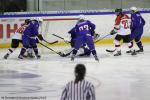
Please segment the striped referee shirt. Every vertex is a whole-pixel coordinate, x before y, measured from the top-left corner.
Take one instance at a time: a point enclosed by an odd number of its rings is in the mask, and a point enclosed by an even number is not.
[[[95,90],[93,85],[89,82],[85,80],[81,80],[83,81],[78,81],[80,82],[76,83],[73,81],[69,82],[65,87],[62,93],[61,100],[95,100]]]

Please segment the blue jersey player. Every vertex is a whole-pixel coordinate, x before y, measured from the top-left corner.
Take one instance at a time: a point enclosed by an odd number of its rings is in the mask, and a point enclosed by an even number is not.
[[[77,35],[76,37],[76,31],[74,26],[68,33],[70,34],[71,40],[68,41],[67,39],[66,42],[69,42],[71,46],[71,48],[63,51],[64,52],[59,52],[62,57],[65,57],[70,55],[74,48],[74,46],[76,39]],[[81,46],[79,50],[78,56],[90,56],[91,52],[87,46],[85,45],[87,44],[85,44]]]
[[[143,51],[143,46],[141,41],[141,37],[143,33],[143,28],[145,24],[145,21],[142,17],[140,13],[137,9],[136,7],[132,7],[130,8],[131,16],[131,27],[130,25],[131,33],[131,41],[135,40],[136,43],[139,48],[140,49],[135,52],[143,52],[144,50]]]
[[[94,56],[95,58],[95,60],[99,61],[99,59],[98,59],[94,44],[93,39],[92,35],[93,36],[94,35],[95,25],[96,24],[94,24],[88,20],[85,20],[85,19],[84,15],[80,15],[79,18],[79,20],[75,26],[76,36],[76,40],[74,46],[73,52],[71,58],[72,62],[74,60],[75,56],[77,53],[77,52],[82,45],[87,44],[87,45]]]
[[[40,54],[39,56],[37,47],[36,42],[37,37],[41,40],[43,40],[43,38],[41,34],[40,35],[38,31],[39,27],[39,23],[38,19],[33,19],[28,25],[28,26],[24,31],[22,36],[22,40],[23,48],[22,48],[20,53],[18,57],[18,58],[23,59],[23,56],[27,49],[31,46],[32,47],[37,58],[38,60],[40,58]]]

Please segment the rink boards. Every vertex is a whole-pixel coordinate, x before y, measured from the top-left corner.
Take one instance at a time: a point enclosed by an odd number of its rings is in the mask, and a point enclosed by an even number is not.
[[[94,11],[92,12],[72,12],[68,13],[64,12],[58,13],[58,12],[40,13],[36,13],[28,14],[26,13],[20,14],[2,15],[0,17],[0,48],[5,48],[9,47],[11,40],[11,38],[16,29],[23,23],[25,19],[33,17],[42,17],[43,19],[43,24],[40,33],[42,33],[45,39],[51,42],[56,40],[61,41],[56,45],[62,45],[66,44],[61,40],[51,35],[53,34],[55,34],[59,35],[64,38],[68,38],[70,36],[67,34],[70,29],[76,24],[78,16],[77,15],[81,14],[85,14],[87,19],[91,20],[92,22],[96,24],[96,28],[95,32],[99,34],[102,37],[110,33],[110,30],[112,30],[115,18],[116,17],[114,13],[110,11],[109,12],[105,11],[101,12],[100,11],[94,12]],[[150,36],[149,32],[150,26],[149,22],[150,20],[150,11],[148,10],[144,12],[142,12],[142,15],[146,21],[146,24],[144,28],[144,32],[142,40],[144,42],[150,42]],[[108,36],[102,41],[100,41],[96,44],[105,44],[112,43],[114,36]]]

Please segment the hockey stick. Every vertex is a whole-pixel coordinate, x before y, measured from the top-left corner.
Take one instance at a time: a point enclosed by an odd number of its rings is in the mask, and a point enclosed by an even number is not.
[[[55,34],[52,34],[52,35],[61,39],[64,40],[64,38]]]
[[[107,52],[113,53],[116,49],[112,50],[106,49],[106,53]]]
[[[43,39],[43,41],[47,43],[52,45],[53,44],[58,43],[58,41],[57,40],[53,42],[48,42],[47,40]]]
[[[58,54],[58,52],[54,50],[49,47],[48,47],[42,43],[40,41],[39,44],[40,44],[48,49],[61,56],[59,52]]]
[[[72,43],[69,41],[65,42],[67,41],[62,37],[55,34],[52,34],[52,35],[61,39],[66,43]]]
[[[95,41],[94,43],[96,43],[102,40],[108,36],[110,36],[110,34],[108,34],[103,37]]]

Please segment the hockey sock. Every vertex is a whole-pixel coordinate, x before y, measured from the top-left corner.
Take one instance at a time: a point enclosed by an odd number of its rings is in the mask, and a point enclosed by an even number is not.
[[[141,49],[143,49],[142,43],[143,42],[139,41],[135,43],[137,44],[137,46]]]
[[[94,49],[92,50],[91,51],[93,55],[97,55],[96,50]]]
[[[121,49],[120,45],[115,45],[117,51],[121,51]]]
[[[117,51],[120,51],[121,49],[120,44],[118,40],[114,40],[115,47]]]
[[[35,55],[38,55],[38,49],[37,48],[33,48]]]
[[[131,43],[128,43],[128,48],[132,51],[133,50],[132,46],[133,48],[133,42],[129,42]]]
[[[75,55],[77,54],[77,50],[75,49],[74,49],[72,54]]]
[[[25,55],[23,54],[27,51],[26,50],[25,48],[22,48],[20,54],[21,55]]]
[[[14,48],[10,48],[12,49],[8,49],[8,53],[6,54],[10,54],[14,52],[13,51],[16,49]]]

